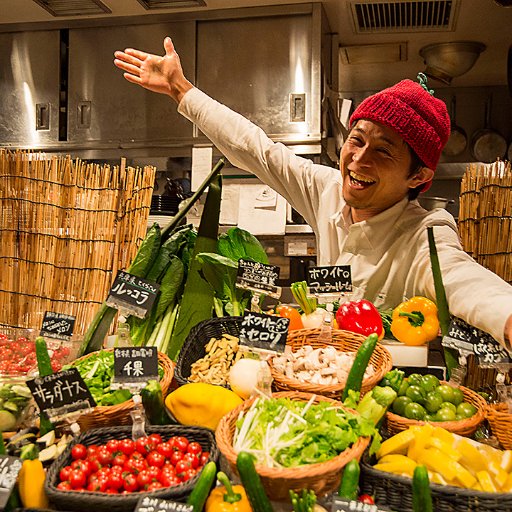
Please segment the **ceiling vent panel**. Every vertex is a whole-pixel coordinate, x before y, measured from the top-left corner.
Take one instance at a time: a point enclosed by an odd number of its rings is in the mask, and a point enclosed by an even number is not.
[[[42,7],[54,17],[67,16],[81,16],[110,13],[113,12],[99,0],[34,0],[34,2]]]
[[[141,5],[146,9],[149,10],[176,8],[201,7],[206,5],[205,1],[201,0],[138,0]]]
[[[460,0],[369,0],[350,3],[356,33],[395,33],[415,31],[454,31],[455,19]]]

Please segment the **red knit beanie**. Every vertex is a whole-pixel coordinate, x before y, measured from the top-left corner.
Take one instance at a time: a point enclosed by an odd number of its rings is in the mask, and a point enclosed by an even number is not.
[[[445,103],[441,100],[436,98],[419,83],[406,79],[363,100],[350,117],[350,128],[358,119],[366,119],[380,123],[393,129],[407,142],[426,166],[435,171],[443,148],[447,142],[450,134],[450,118]],[[429,189],[432,182],[428,182],[424,186],[422,191]]]

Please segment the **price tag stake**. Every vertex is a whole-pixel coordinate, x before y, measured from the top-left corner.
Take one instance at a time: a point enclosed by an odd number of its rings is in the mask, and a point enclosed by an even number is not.
[[[239,259],[238,266],[236,284],[238,288],[249,290],[253,292],[251,303],[251,311],[256,312],[261,312],[259,305],[260,299],[262,294],[270,296],[279,299],[281,295],[282,289],[275,284],[279,277],[279,267],[260,263],[242,259]]]
[[[43,320],[42,326],[40,332],[40,336],[63,340],[67,340],[71,339],[73,332],[76,318],[74,316],[51,312],[46,310]]]

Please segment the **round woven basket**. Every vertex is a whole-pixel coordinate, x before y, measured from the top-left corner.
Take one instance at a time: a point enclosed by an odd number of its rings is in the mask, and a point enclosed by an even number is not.
[[[287,344],[294,352],[306,345],[310,345],[315,349],[330,346],[341,352],[356,352],[366,338],[365,336],[344,330],[332,330],[332,343],[327,343],[318,339],[322,329],[300,329],[288,332]],[[346,384],[325,385],[303,382],[297,379],[287,377],[282,373],[274,370],[271,359],[269,362],[274,380],[273,384],[276,389],[282,391],[287,391],[291,390],[317,394],[331,398],[339,398]],[[373,375],[363,380],[361,391],[362,395],[369,391],[378,384],[383,377],[392,367],[392,359],[388,350],[378,343],[369,361],[376,371]]]
[[[130,416],[130,412],[133,408],[134,404],[132,398],[122,403],[111,406],[96,406],[92,412],[86,414],[82,414],[77,421],[82,432],[86,431],[90,429],[111,426],[131,425],[132,421]],[[159,367],[163,369],[163,375],[160,380],[160,384],[164,397],[167,393],[171,384],[174,373],[174,364],[165,353],[158,352]],[[84,360],[92,354],[89,354],[76,360],[75,362]],[[103,349],[112,353],[113,349]]]
[[[277,501],[289,499],[289,490],[312,489],[319,495],[333,491],[339,487],[343,467],[352,459],[359,459],[368,445],[371,438],[359,438],[357,442],[334,458],[326,462],[289,468],[272,468],[256,463],[255,468],[261,479],[262,483],[269,498]],[[255,399],[247,400],[222,418],[215,432],[217,447],[227,460],[232,470],[237,473],[236,464],[237,454],[233,447],[233,438],[235,431],[235,425],[241,411],[246,411],[251,406]],[[294,392],[281,392],[272,394],[274,398],[287,398],[304,401],[309,401],[313,395],[308,393]],[[317,395],[314,402],[327,401],[338,407],[343,407],[341,403],[325,397]]]
[[[504,449],[511,450],[512,448],[512,414],[509,412],[507,403],[488,404],[487,413],[487,419],[490,425],[492,433],[496,436],[500,444]]]
[[[463,436],[470,436],[474,433],[485,418],[487,409],[487,404],[484,398],[477,393],[463,386],[459,386],[464,396],[464,400],[472,404],[477,408],[477,412],[471,417],[463,420],[444,422],[433,422],[432,424],[451,432]],[[386,425],[387,431],[390,436],[407,429],[412,426],[419,425],[423,425],[428,422],[409,419],[390,412],[386,412]],[[442,384],[448,384],[447,382],[441,381]]]

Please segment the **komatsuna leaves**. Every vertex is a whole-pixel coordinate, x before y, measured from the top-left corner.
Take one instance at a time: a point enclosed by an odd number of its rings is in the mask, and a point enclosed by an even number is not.
[[[226,233],[219,236],[218,245],[218,253],[238,262],[239,259],[244,259],[254,261],[261,263],[268,264],[268,258],[263,247],[256,237],[247,231],[237,227],[229,229]]]

